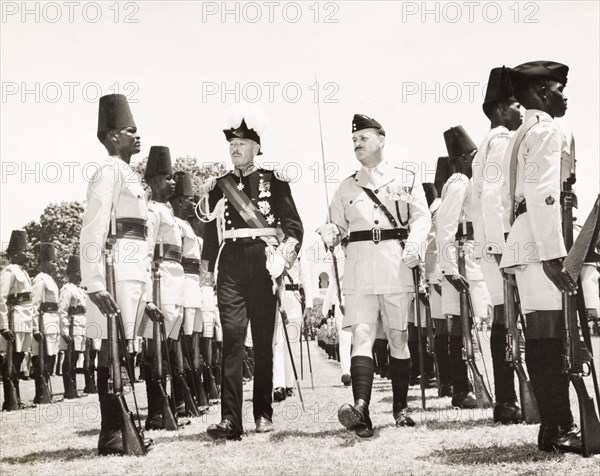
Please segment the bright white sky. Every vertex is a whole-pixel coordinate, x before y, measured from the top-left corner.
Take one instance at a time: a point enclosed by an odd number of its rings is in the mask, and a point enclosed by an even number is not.
[[[228,149],[222,131],[225,111],[234,103],[263,96],[259,103],[272,124],[263,138],[264,162],[292,163],[289,173],[302,175],[291,187],[307,231],[306,246],[318,240],[312,231],[325,219],[326,209],[317,112],[312,84],[318,74],[325,152],[331,178],[340,181],[358,168],[351,144],[351,119],[355,112],[376,117],[387,131],[386,158],[394,163],[413,162],[420,167],[422,181],[433,181],[436,158],[446,154],[442,132],[461,123],[479,144],[490,126],[480,108],[490,68],[548,58],[571,66],[566,92],[570,108],[560,125],[568,136],[572,129],[577,137],[578,181],[581,215],[588,213],[599,189],[599,2],[430,2],[298,2],[227,3],[232,12],[222,19],[222,2],[81,2],[29,2],[30,12],[23,18],[23,2],[2,2],[1,45],[2,110],[1,115],[1,241],[4,250],[11,231],[38,217],[47,203],[85,199],[84,165],[101,160],[106,154],[96,138],[97,96],[115,92],[115,84],[135,101],[132,108],[142,139],[142,159],[152,145],[169,145],[173,157],[189,155],[200,161],[228,161]],[[239,82],[239,92],[220,97],[225,88],[234,91]],[[330,198],[337,184],[329,184]],[[126,16],[138,23],[125,23]]]

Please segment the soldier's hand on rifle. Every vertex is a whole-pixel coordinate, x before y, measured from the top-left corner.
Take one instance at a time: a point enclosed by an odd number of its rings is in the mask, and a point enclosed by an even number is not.
[[[147,302],[146,305],[145,311],[148,316],[151,320],[153,322],[160,322],[164,321],[164,316],[163,314],[160,310],[155,304],[151,302]]]
[[[14,341],[15,337],[13,332],[9,329],[2,329],[1,331],[0,329],[0,334],[6,340],[10,342]]]
[[[558,289],[571,295],[577,293],[577,286],[567,273],[562,272],[562,259],[552,259],[554,260],[543,261],[542,263],[544,271],[546,275]]]
[[[338,227],[332,223],[328,223],[321,226],[316,230],[320,235],[323,241],[328,248],[335,247],[340,243],[341,239],[340,233]]]
[[[452,275],[445,275],[445,277],[456,290],[460,293],[469,290],[469,285],[467,280],[460,274],[454,274]]]
[[[43,337],[41,332],[37,330],[35,331],[33,331],[33,335],[34,339],[38,342],[41,342]]]
[[[88,296],[91,300],[98,308],[102,314],[106,316],[116,314],[120,312],[117,304],[111,295],[105,290],[89,293]]]

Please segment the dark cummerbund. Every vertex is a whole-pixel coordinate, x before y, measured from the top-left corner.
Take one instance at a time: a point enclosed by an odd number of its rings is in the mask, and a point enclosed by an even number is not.
[[[7,304],[12,305],[29,302],[31,301],[31,293],[27,292],[22,293],[14,294],[8,296],[7,299]]]
[[[120,239],[145,240],[147,236],[147,231],[146,220],[135,218],[116,218],[116,237]]]
[[[181,253],[181,246],[170,244],[157,244],[155,247],[155,259],[180,262],[182,258]]]
[[[40,304],[40,310],[43,312],[57,312],[58,310],[58,304],[56,303],[49,302],[45,302]]]
[[[81,315],[86,313],[86,307],[82,305],[79,305],[75,306],[69,306],[68,311],[68,315],[72,316],[73,315]]]
[[[200,273],[200,260],[193,258],[187,258],[183,257],[182,260],[182,265],[184,269],[184,273],[188,274],[192,274],[199,275]]]

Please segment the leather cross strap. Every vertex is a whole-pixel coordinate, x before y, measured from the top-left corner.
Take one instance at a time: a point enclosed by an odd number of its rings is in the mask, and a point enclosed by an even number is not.
[[[370,189],[363,187],[361,187],[365,192],[370,199],[379,207],[386,217],[390,222],[394,228],[399,228],[396,219],[386,206],[380,201],[374,192]]]

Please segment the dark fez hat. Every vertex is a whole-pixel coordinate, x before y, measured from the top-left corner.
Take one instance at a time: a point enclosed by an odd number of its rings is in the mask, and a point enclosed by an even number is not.
[[[8,253],[21,251],[25,251],[27,247],[27,235],[25,230],[20,229],[12,231],[7,249]]]
[[[465,154],[469,154],[478,148],[466,132],[462,126],[455,126],[444,132],[444,138],[449,158],[453,161]]]
[[[524,63],[513,68],[510,72],[511,79],[514,85],[528,82],[535,79],[550,79],[559,82],[564,86],[567,82],[569,67],[563,64],[557,62],[540,60]]]
[[[56,260],[56,252],[55,247],[53,243],[39,243],[38,247],[39,253],[39,258],[40,262],[45,262],[49,261]]]
[[[173,176],[175,183],[175,191],[174,196],[177,197],[183,196],[184,197],[192,197],[194,196],[192,179],[190,174],[182,171],[177,171]]]
[[[102,96],[99,101],[98,127],[97,134],[98,139],[103,142],[107,133],[111,130],[120,130],[127,127],[136,127],[127,99],[123,94],[111,94],[110,95]]]
[[[151,146],[146,167],[144,178],[159,175],[173,175],[170,152],[168,147],[164,146]]]
[[[70,255],[68,259],[67,267],[66,270],[66,274],[68,275],[75,274],[80,272],[80,256],[78,255]]]
[[[385,131],[381,125],[378,121],[363,114],[355,114],[352,121],[352,133],[365,129],[370,128],[376,129],[380,134],[385,136]]]
[[[232,127],[228,129],[223,130],[227,141],[236,138],[249,139],[254,141],[260,146],[261,144],[260,137],[257,131],[247,126],[245,119],[242,119],[240,124],[236,127]],[[261,155],[262,151],[260,149],[257,155]]]
[[[515,102],[514,92],[509,72],[511,68],[499,67],[491,69],[483,105],[483,110],[486,115],[489,118],[491,111],[491,107],[496,103],[500,101],[506,101]]]

